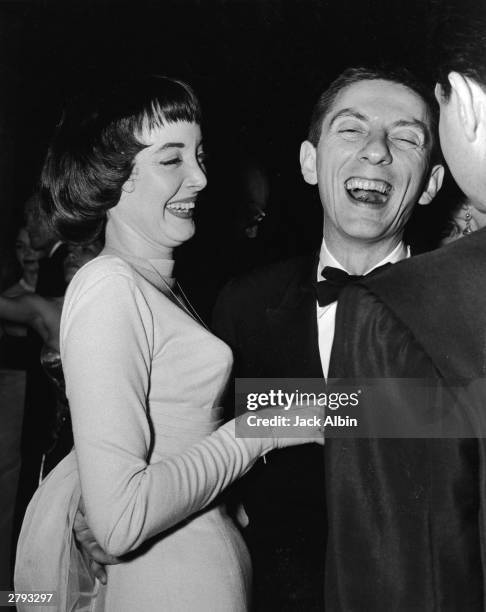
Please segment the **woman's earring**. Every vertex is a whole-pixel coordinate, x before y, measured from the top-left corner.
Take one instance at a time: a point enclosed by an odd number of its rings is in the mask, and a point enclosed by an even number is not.
[[[126,181],[122,187],[122,191],[126,193],[132,193],[135,189],[135,180],[138,174],[138,167],[135,165],[133,168],[129,178]]]
[[[473,231],[471,227],[472,214],[469,205],[466,204],[464,207],[465,209],[465,216],[464,216],[466,224],[464,230],[463,228],[462,234],[465,236],[471,234]]]
[[[122,191],[126,193],[133,193],[133,192],[135,188],[134,180],[133,178],[129,178],[124,184],[122,187]]]

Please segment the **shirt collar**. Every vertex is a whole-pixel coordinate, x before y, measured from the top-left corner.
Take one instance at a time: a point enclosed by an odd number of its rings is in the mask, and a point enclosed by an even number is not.
[[[63,244],[62,241],[57,241],[53,246],[48,254],[47,258],[51,258],[60,246]]]
[[[409,246],[402,241],[400,241],[396,247],[385,257],[365,272],[366,275],[376,268],[389,263],[393,264],[403,259],[409,258],[411,255]],[[318,280],[322,280],[321,275],[322,270],[327,266],[331,266],[343,270],[348,273],[348,271],[332,254],[329,250],[323,237],[320,251],[317,275]]]

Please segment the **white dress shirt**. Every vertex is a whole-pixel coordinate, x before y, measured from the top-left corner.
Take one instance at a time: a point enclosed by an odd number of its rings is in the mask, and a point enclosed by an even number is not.
[[[320,357],[323,373],[327,379],[334,335],[337,300],[321,308],[316,300],[316,306],[318,326],[318,340]],[[345,271],[349,273],[341,263],[331,254],[323,240],[321,247],[319,258],[319,263],[317,273],[317,281],[323,280],[321,273],[325,266],[331,266]],[[389,263],[393,264],[400,260],[410,257],[410,248],[401,241],[393,251],[374,266],[367,270],[366,274],[370,273],[374,269]]]

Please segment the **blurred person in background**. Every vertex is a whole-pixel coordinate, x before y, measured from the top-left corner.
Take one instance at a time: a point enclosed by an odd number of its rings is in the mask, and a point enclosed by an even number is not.
[[[51,433],[56,422],[57,402],[56,394],[41,364],[40,358],[44,343],[40,329],[30,325],[28,335],[29,341],[32,345],[27,366],[27,374],[24,415],[22,429],[21,453],[22,459],[15,513],[15,530],[14,537],[18,533],[26,507],[38,485],[44,455],[51,446]],[[36,294],[41,297],[62,299],[66,288],[63,264],[68,252],[67,245],[61,241],[50,226],[41,208],[42,201],[39,192],[35,192],[25,203],[25,220],[32,247],[41,253],[36,286]]]
[[[14,324],[2,319],[0,314],[0,490],[2,494],[0,498],[0,561],[0,589],[8,589],[12,586],[11,581],[11,547],[14,510],[20,466],[20,443],[25,395],[26,373],[29,351],[29,343],[26,325]],[[37,277],[39,253],[32,249],[26,227],[20,227],[15,242],[15,258],[20,276],[17,281],[3,292],[4,298],[15,298],[31,294],[35,289]]]
[[[41,253],[32,246],[27,228],[23,226],[18,231],[15,242],[15,255],[21,271],[21,276],[15,283],[4,291],[3,296],[12,297],[35,291],[37,280],[39,265],[39,260]]]
[[[446,233],[441,242],[441,245],[445,245],[460,238],[471,234],[486,225],[486,212],[479,210],[473,206],[466,196],[463,197],[459,205],[452,214],[446,229]]]
[[[237,275],[250,270],[256,266],[266,264],[269,258],[268,252],[269,246],[264,233],[265,223],[268,211],[270,192],[270,186],[268,176],[263,167],[257,162],[249,159],[240,168],[240,183],[235,190],[236,209],[234,216],[234,234],[229,233],[232,238],[232,253],[229,258],[231,265],[231,275]]]
[[[36,332],[41,339],[43,344],[40,353],[40,364],[48,380],[52,383],[56,398],[56,406],[55,417],[48,433],[48,444],[43,454],[37,480],[39,481],[72,449],[72,435],[69,415],[64,390],[64,386],[59,349],[59,328],[64,296],[58,297],[43,297],[34,292],[30,292],[11,297],[6,295],[0,296],[0,319],[15,324],[30,327]],[[85,245],[66,245],[67,255],[63,263],[64,277],[67,286],[77,272],[84,265],[99,254],[103,245],[102,239]]]
[[[66,284],[64,276],[63,262],[67,254],[67,246],[59,238],[51,226],[42,210],[42,200],[40,195],[37,191],[26,201],[25,208],[26,228],[29,234],[31,246],[42,253],[39,263],[38,278],[35,292],[44,297],[59,297],[65,294]]]

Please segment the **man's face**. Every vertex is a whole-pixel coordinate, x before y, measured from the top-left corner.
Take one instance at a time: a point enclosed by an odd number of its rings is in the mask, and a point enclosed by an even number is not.
[[[317,184],[324,210],[324,235],[327,241],[378,242],[401,234],[416,202],[428,203],[440,186],[430,192],[424,192],[428,177],[428,162],[432,144],[427,107],[422,98],[405,86],[385,80],[366,80],[350,85],[340,92],[323,121],[321,136],[316,149],[307,141],[303,144],[301,156],[303,174],[307,182]]]

